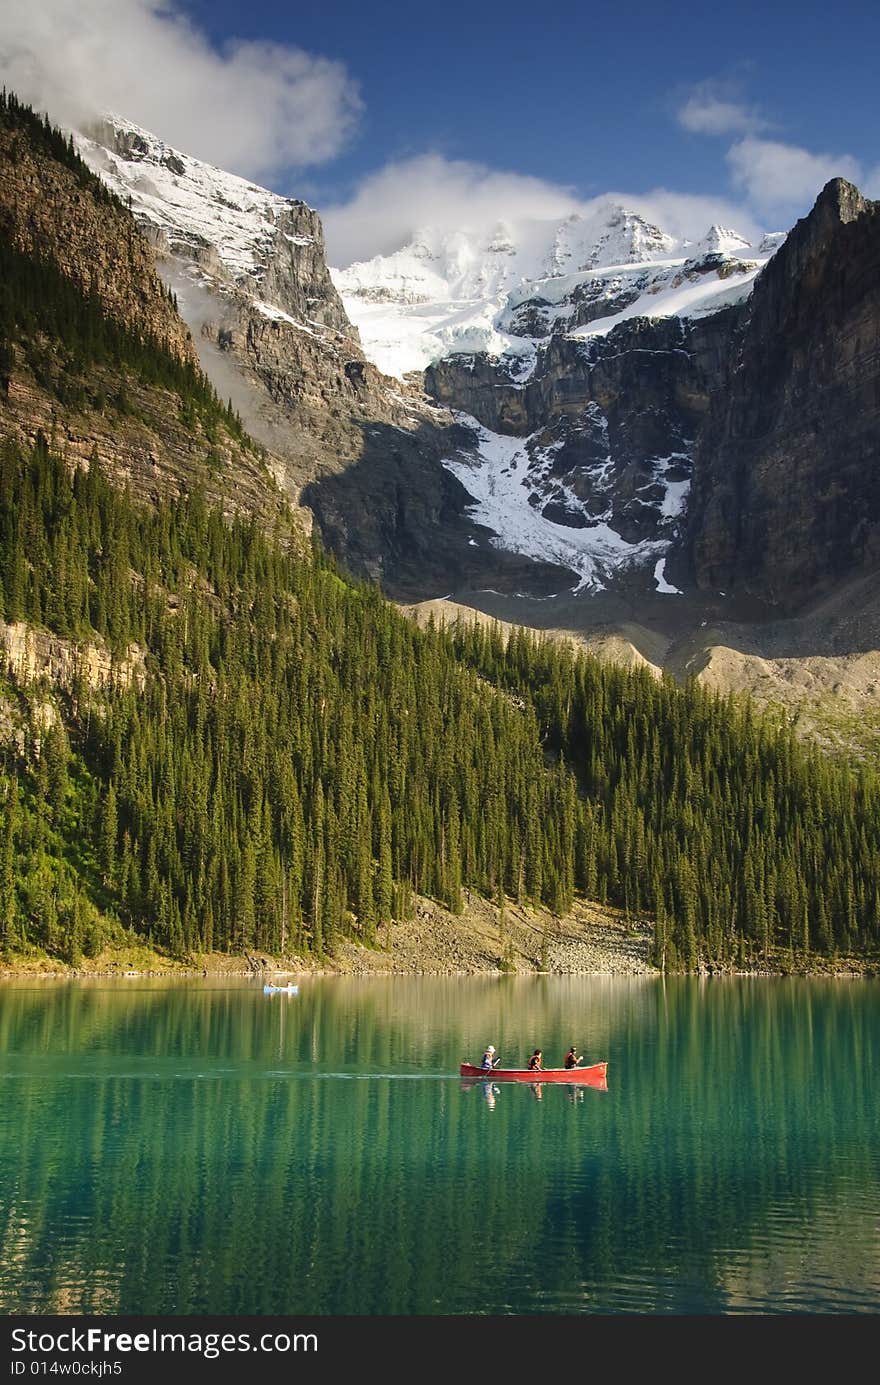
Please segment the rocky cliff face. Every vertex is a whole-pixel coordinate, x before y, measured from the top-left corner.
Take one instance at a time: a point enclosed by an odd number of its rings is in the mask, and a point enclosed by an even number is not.
[[[745,591],[781,608],[794,609],[844,578],[880,564],[880,203],[866,201],[853,185],[838,179],[826,185],[809,216],[800,221],[760,277],[730,347],[723,375],[712,394],[710,414],[698,440],[688,531],[689,552],[697,585],[707,590]]]
[[[453,422],[428,409],[420,391],[389,381],[366,358],[350,330],[305,325],[266,305],[257,306],[244,294],[205,296],[197,306],[198,340],[202,363],[221,394],[235,395],[244,386],[247,398],[238,397],[240,410],[251,432],[281,459],[278,478],[289,497],[298,503],[304,487],[326,476],[334,475],[362,459],[365,433],[378,426],[404,433],[443,431]],[[178,295],[185,312],[190,290],[184,287]]]
[[[609,261],[601,237],[590,253],[562,254],[572,231],[566,222],[556,237],[558,254],[542,260],[544,277],[505,283],[487,309],[492,338],[503,345],[466,353],[461,336],[423,372],[426,388],[433,400],[478,423],[475,465],[463,457],[446,463],[474,498],[470,517],[496,534],[495,545],[552,561],[576,576],[576,590],[600,590],[623,580],[631,591],[674,593],[662,570],[680,542],[696,444],[744,304],[761,269],[777,249],[781,236],[770,236],[754,247],[729,230],[713,226],[700,243],[677,242],[635,217],[614,216],[614,253]],[[336,279],[366,294],[371,276],[393,275],[394,264],[379,259]],[[366,316],[362,327],[375,335],[377,318]]]
[[[63,406],[45,383],[21,364],[12,374],[6,392],[0,396],[0,438],[9,437],[29,447],[41,433],[72,466],[88,466],[95,457],[106,474],[146,503],[199,490],[225,510],[263,516],[270,523],[277,517],[280,498],[270,473],[275,465],[272,455],[262,456],[221,430],[209,437],[199,422],[187,417],[173,393],[128,382],[125,413],[118,412],[111,403],[119,385],[119,374],[107,366],[91,372],[91,400],[75,407]],[[51,347],[43,343],[47,368],[52,359]]]
[[[305,323],[352,333],[349,322],[327,269],[322,225],[316,212],[303,201],[279,196],[172,148],[152,134],[125,120],[108,117],[75,141],[84,160],[122,200],[130,200],[136,218],[162,251],[197,269],[203,283],[220,289],[240,289],[253,299],[271,304]]]
[[[127,122],[114,119],[76,138],[80,153],[113,191],[128,199],[138,223],[157,249],[160,271],[193,331],[202,364],[223,399],[230,396],[252,434],[270,450],[274,477],[291,500],[302,503],[305,520],[316,519],[326,546],[338,553],[353,572],[378,580],[393,594],[437,592],[453,571],[474,569],[477,554],[470,542],[475,527],[464,517],[469,496],[441,463],[467,436],[447,411],[432,407],[421,389],[385,377],[365,356],[327,270],[320,217],[303,202],[279,196],[193,158]]]
[[[0,648],[6,667],[22,684],[32,685],[43,679],[59,687],[70,690],[81,680],[94,689],[115,685],[127,687],[133,683],[142,688],[146,680],[144,653],[137,645],[130,646],[127,655],[114,657],[103,643],[77,643],[20,622],[8,623],[0,619]]]
[[[649,589],[652,560],[666,553],[665,580],[793,611],[847,578],[880,565],[880,208],[842,180],[833,181],[762,269],[745,301],[703,315],[637,316],[601,332],[558,330],[538,348],[533,368],[523,372],[513,356],[449,355],[426,370],[426,386],[436,401],[467,412],[495,433],[525,439],[515,465],[536,517],[581,531],[581,550],[603,524],[621,538],[619,570],[641,567]],[[727,273],[731,264],[710,244],[687,274]],[[607,310],[586,301],[596,285],[585,279],[571,308],[579,314]],[[479,495],[479,476],[455,470],[466,486]],[[614,567],[607,548],[602,554],[602,581]],[[488,524],[494,509],[487,494],[481,513]],[[626,302],[614,300],[615,312],[627,314]],[[522,304],[534,315],[540,304]]]
[[[148,243],[137,233],[127,209],[96,196],[94,189],[71,168],[51,158],[33,142],[26,129],[0,123],[0,232],[22,251],[52,258],[60,270],[85,292],[97,295],[109,317],[126,324],[134,323],[180,358],[196,361],[196,354],[189,330],[171,304],[156,274],[156,255]]]
[[[70,359],[50,310],[43,320],[30,324],[31,338],[21,340],[5,318],[0,323],[0,343],[6,356],[0,384],[0,435],[29,446],[40,433],[73,466],[87,466],[95,457],[107,473],[147,502],[198,488],[229,511],[241,509],[274,520],[281,501],[263,456],[237,430],[226,426],[219,409],[209,418],[185,402],[182,395],[112,361],[90,358],[84,367]],[[136,336],[152,338],[159,350],[193,366],[199,364],[192,336],[157,274],[157,253],[140,232],[129,210],[106,192],[86,168],[43,131],[31,114],[0,107],[0,232],[35,265],[50,262],[88,298],[98,299],[103,315]]]

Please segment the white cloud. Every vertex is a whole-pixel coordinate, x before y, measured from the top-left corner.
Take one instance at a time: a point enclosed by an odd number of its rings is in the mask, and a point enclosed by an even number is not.
[[[336,157],[351,134],[362,106],[356,85],[343,64],[279,43],[232,41],[219,51],[176,9],[175,0],[4,0],[0,48],[0,81],[53,118],[74,125],[106,111],[122,114],[190,153],[252,178],[266,178],[287,168],[312,166]]]
[[[758,213],[769,216],[793,213],[801,215],[806,213],[825,184],[832,178],[843,177],[859,186],[864,174],[858,160],[849,155],[817,154],[793,145],[753,138],[745,138],[732,146],[727,155],[734,185],[742,190],[749,203]]]
[[[558,220],[574,212],[586,216],[610,200],[638,211],[674,235],[700,238],[713,222],[731,226],[750,239],[760,231],[750,213],[726,199],[692,196],[659,189],[645,193],[612,192],[590,200],[579,199],[571,189],[534,177],[489,169],[476,163],[449,160],[437,154],[427,154],[387,165],[364,178],[347,204],[321,208],[330,262],[341,267],[401,248],[420,227],[430,226],[442,231],[463,230],[490,232],[500,221]]]
[[[753,134],[767,127],[767,123],[754,106],[750,106],[740,98],[738,87],[734,83],[708,79],[696,85],[676,113],[678,123],[690,132],[711,135],[738,134]]]
[[[675,113],[678,123],[691,132],[715,136],[739,136],[725,153],[733,187],[755,216],[772,224],[777,228],[808,212],[824,185],[833,177],[843,177],[863,187],[869,196],[880,186],[880,166],[865,173],[857,159],[849,154],[815,153],[799,146],[760,136],[771,128],[757,108],[744,100],[739,85],[733,81],[710,79],[693,86]]]
[[[429,153],[389,164],[364,178],[347,204],[321,210],[332,263],[343,265],[381,253],[389,253],[407,242],[419,227],[430,226],[445,230],[464,229],[485,230],[507,217],[544,219],[561,218],[580,209],[578,200],[569,189],[529,176],[488,169],[481,165]]]

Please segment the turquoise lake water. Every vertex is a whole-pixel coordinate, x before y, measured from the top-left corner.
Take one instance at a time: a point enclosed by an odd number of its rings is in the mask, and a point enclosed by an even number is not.
[[[588,1314],[877,1313],[880,1309],[880,982],[875,980],[588,978],[301,979],[298,996],[263,995],[261,982],[205,980],[28,981],[0,985],[0,1312],[27,1313],[250,1314]],[[549,1066],[574,1042],[590,1061],[608,1060],[608,1090],[463,1084],[456,1074],[461,1059],[477,1061],[489,1041],[512,1066],[540,1045]]]

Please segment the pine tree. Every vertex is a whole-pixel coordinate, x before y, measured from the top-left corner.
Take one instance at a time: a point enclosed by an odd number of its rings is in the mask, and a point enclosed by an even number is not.
[[[0,842],[0,948],[7,952],[14,950],[19,944],[18,915],[15,878],[16,855],[15,844],[18,810],[18,780],[14,777],[6,781]]]

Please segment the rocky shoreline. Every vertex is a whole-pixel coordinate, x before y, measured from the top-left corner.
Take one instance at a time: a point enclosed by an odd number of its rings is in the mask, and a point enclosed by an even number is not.
[[[296,954],[275,957],[263,952],[197,955],[183,962],[140,948],[116,949],[72,967],[50,957],[17,958],[14,965],[0,967],[0,977],[39,976],[49,977],[238,976],[259,974],[275,979],[309,975],[355,975],[598,974],[623,975],[657,973],[648,959],[654,928],[648,920],[629,920],[619,911],[580,902],[563,918],[525,905],[508,902],[503,907],[465,891],[465,909],[457,916],[433,901],[416,897],[411,918],[380,928],[374,946],[368,947],[349,940],[338,943],[332,956],[321,960]]]
[[[506,903],[504,909],[475,895],[466,896],[466,908],[459,917],[428,900],[417,901],[412,918],[381,932],[376,949],[367,949],[348,943],[339,948],[333,969],[356,975],[410,973],[467,975],[496,972],[503,974],[644,974],[657,972],[648,959],[654,926],[646,920],[630,921],[620,912],[578,902],[569,914],[561,918],[533,908]]]

